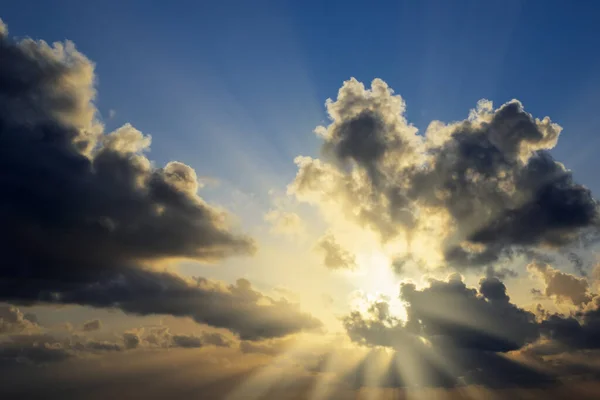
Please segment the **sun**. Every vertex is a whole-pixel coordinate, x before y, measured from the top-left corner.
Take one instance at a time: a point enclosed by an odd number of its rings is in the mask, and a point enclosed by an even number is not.
[[[360,309],[365,309],[374,302],[384,297],[389,304],[390,312],[394,317],[406,320],[406,309],[404,304],[399,297],[399,291],[402,280],[394,274],[393,270],[390,268],[391,260],[387,255],[379,251],[373,251],[371,252],[361,252],[356,255],[356,262],[359,268],[350,274],[350,279],[355,286],[360,294],[356,299]]]

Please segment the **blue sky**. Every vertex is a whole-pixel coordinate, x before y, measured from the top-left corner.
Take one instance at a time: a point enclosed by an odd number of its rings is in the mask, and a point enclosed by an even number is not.
[[[177,2],[166,8],[163,2],[133,1],[110,1],[96,2],[63,1],[4,4],[3,15],[12,35],[57,40],[72,39],[83,53],[96,62],[99,79],[99,108],[107,119],[110,109],[117,111],[114,119],[107,122],[109,129],[127,121],[153,137],[152,158],[159,163],[178,158],[198,169],[199,173],[228,181],[246,192],[257,186],[257,171],[269,185],[284,185],[295,174],[294,155],[314,153],[317,146],[311,130],[325,118],[324,99],[335,96],[343,80],[353,76],[366,83],[379,76],[407,100],[407,118],[422,130],[432,118],[447,121],[462,119],[481,97],[491,99],[497,105],[517,97],[535,117],[550,116],[566,128],[556,151],[558,158],[577,165],[577,176],[592,187],[597,185],[586,171],[599,166],[590,153],[600,124],[597,108],[600,81],[595,73],[600,65],[600,26],[595,19],[600,3],[583,0],[567,8],[562,1],[448,2],[382,2],[380,7],[367,6],[366,2],[272,1]]]

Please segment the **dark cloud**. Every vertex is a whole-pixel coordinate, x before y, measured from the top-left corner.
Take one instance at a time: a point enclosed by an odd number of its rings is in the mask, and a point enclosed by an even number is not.
[[[83,350],[86,349],[92,351],[108,352],[115,351],[122,351],[123,347],[119,344],[106,341],[98,341],[90,340],[79,348]],[[131,348],[127,346],[127,340],[125,340],[125,344],[126,348]]]
[[[35,334],[23,331],[8,335],[0,340],[0,368],[6,367],[11,368],[17,365],[24,365],[41,366],[53,364],[71,359],[90,357],[100,357],[109,353],[156,348],[197,348],[205,346],[231,347],[234,341],[216,332],[203,332],[199,335],[171,334],[167,327],[154,327],[147,329],[142,328],[124,332],[120,340],[112,341],[100,340],[79,334],[70,333],[66,335],[62,332],[58,331],[43,333],[38,329]]]
[[[600,349],[600,296],[596,296],[582,309],[569,316],[565,316],[557,314],[548,315],[541,323],[541,331],[545,337],[554,341],[571,349]]]
[[[88,321],[83,324],[83,331],[95,331],[101,329],[102,325],[101,321],[99,319],[95,319],[95,320]]]
[[[29,335],[23,334],[21,335],[12,335],[9,340],[0,342],[0,367],[7,368],[11,368],[19,364],[36,365],[50,364],[66,360],[74,356],[74,352],[66,344],[47,334],[37,334]]]
[[[154,328],[156,329],[151,329],[149,334],[144,336],[136,334],[137,340],[137,344],[135,347],[141,343],[153,345],[157,345],[161,347],[199,348],[205,346],[227,347],[231,347],[233,342],[222,334],[215,332],[203,332],[199,335],[176,334],[174,335],[169,332],[168,328]]]
[[[198,181],[195,171],[184,163],[172,162],[158,169],[142,154],[149,148],[150,138],[128,124],[106,135],[96,117],[94,65],[70,43],[50,45],[28,39],[15,42],[4,35],[0,39],[0,188],[0,222],[3,228],[0,245],[3,261],[0,267],[0,300],[29,304],[37,302],[81,304],[97,307],[116,307],[135,314],[167,314],[192,317],[199,322],[230,329],[247,339],[278,336],[317,326],[318,322],[288,303],[273,301],[252,289],[247,280],[223,289],[205,280],[194,283],[172,274],[152,271],[146,264],[170,258],[186,258],[204,261],[218,260],[229,255],[253,253],[254,245],[251,239],[231,232],[226,225],[224,212],[208,204],[197,195]]]
[[[432,280],[429,287],[419,290],[412,284],[402,284],[400,297],[405,301],[407,309],[407,320],[403,321],[393,317],[389,310],[389,304],[383,300],[375,302],[369,309],[366,316],[356,311],[342,319],[350,340],[366,346],[380,346],[392,348],[396,351],[390,373],[395,380],[387,383],[392,386],[420,385],[425,386],[451,386],[469,384],[478,384],[492,387],[549,383],[552,378],[499,354],[519,349],[540,338],[540,329],[534,315],[511,303],[504,284],[496,277],[489,277],[481,280],[479,290],[468,288],[456,274],[446,282]],[[403,364],[406,368],[415,370],[411,382],[398,380],[406,371],[398,370]],[[423,382],[413,382],[415,378],[423,379]]]
[[[403,321],[393,317],[385,300],[380,300],[372,304],[366,315],[354,311],[342,319],[350,340],[369,347],[386,347],[394,349],[397,362],[391,363],[389,386],[403,386],[415,384],[414,379],[426,376],[426,381],[417,382],[417,386],[450,386],[472,384],[492,387],[542,385],[561,380],[577,379],[582,380],[596,379],[600,374],[595,354],[600,347],[600,295],[590,298],[570,315],[551,314],[538,305],[537,316],[511,303],[504,284],[495,276],[482,279],[478,290],[466,287],[459,275],[454,275],[446,282],[432,280],[429,287],[418,290],[411,284],[402,284],[401,297],[407,306],[407,320]],[[406,367],[415,370],[410,376],[411,383],[399,378],[407,374]],[[363,364],[371,362],[367,358]]]
[[[356,268],[356,261],[354,255],[342,247],[331,233],[327,233],[317,241],[315,249],[324,256],[323,262],[326,267],[333,270],[338,269],[347,269],[351,270]]]
[[[536,119],[526,112],[520,102],[513,100],[494,110],[489,101],[480,101],[466,120],[446,125],[438,121],[433,121],[423,136],[404,119],[405,104],[383,81],[376,79],[369,90],[353,78],[342,86],[335,101],[328,100],[327,109],[332,121],[327,127],[318,127],[316,131],[323,140],[324,161],[307,157],[297,157],[299,172],[290,189],[299,199],[321,205],[326,214],[342,211],[344,218],[349,218],[380,233],[383,241],[403,234],[409,243],[418,241],[427,251],[419,255],[413,245],[408,251],[418,258],[431,260],[431,252],[439,251],[439,263],[448,262],[459,268],[490,263],[519,249],[534,249],[540,246],[561,246],[572,242],[587,231],[597,231],[598,205],[588,189],[574,182],[571,172],[553,159],[547,151],[556,145],[561,128],[548,118]]]
[[[138,332],[125,332],[123,335],[123,341],[126,349],[134,349],[138,347],[142,341]]]
[[[517,349],[523,345],[536,339],[539,334],[534,315],[511,303],[503,283],[496,278],[487,278],[480,281],[479,295],[477,290],[468,288],[458,277],[454,277],[448,282],[432,281],[431,286],[422,290],[416,290],[411,284],[403,284],[400,295],[407,303],[408,316],[407,328],[416,333],[424,336],[430,340],[450,344],[455,347],[461,347],[489,351],[504,352]]]
[[[384,301],[375,302],[369,310],[370,317],[366,319],[359,313],[355,312],[342,319],[351,339],[364,344],[394,347],[397,341],[413,340],[413,336],[423,337],[433,343],[450,347],[493,352],[505,352],[518,349],[524,345],[537,339],[539,335],[535,315],[522,309],[511,303],[503,283],[496,278],[481,279],[479,290],[468,288],[458,276],[454,276],[447,282],[433,280],[428,288],[417,290],[413,284],[401,284],[401,297],[406,303],[408,319],[405,323],[390,316],[388,303]]]

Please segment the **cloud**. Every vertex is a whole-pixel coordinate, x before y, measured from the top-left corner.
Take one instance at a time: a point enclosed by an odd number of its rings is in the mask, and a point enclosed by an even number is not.
[[[232,347],[232,342],[223,335],[219,333],[215,332],[203,332],[201,336],[201,340],[204,345],[210,345],[218,347]]]
[[[356,263],[355,256],[345,249],[339,244],[331,233],[327,233],[319,239],[314,248],[324,256],[324,260],[323,262],[326,267],[333,270],[340,269],[346,269],[351,270],[356,268]]]
[[[344,317],[342,321],[349,337],[353,342],[372,348],[387,347],[393,349],[396,361],[390,362],[390,379],[387,384],[393,386],[402,386],[415,383],[399,380],[398,365],[403,365],[421,371],[416,375],[429,377],[427,381],[419,383],[425,386],[449,386],[473,384],[495,387],[547,384],[557,379],[594,380],[600,373],[595,352],[600,346],[600,296],[595,296],[570,315],[551,314],[540,308],[537,316],[512,303],[503,283],[495,276],[481,279],[478,289],[468,288],[456,273],[446,281],[432,280],[429,286],[419,290],[412,284],[401,284],[401,298],[407,307],[407,320],[403,321],[390,314],[388,302],[383,298],[372,303],[365,314],[355,311]]]
[[[126,332],[124,333],[123,338],[125,348],[130,349],[145,347],[158,347],[167,348],[172,347],[193,348],[197,348],[205,346],[226,347],[232,347],[233,341],[218,332],[203,332],[199,335],[176,334],[172,334],[167,326],[153,327],[147,329],[143,328]]]
[[[37,317],[33,314],[23,314],[17,307],[9,305],[0,305],[0,334],[11,334],[25,332],[33,332],[39,330],[39,326],[37,323]]]
[[[9,341],[0,342],[0,367],[12,367],[19,364],[35,365],[55,363],[66,360],[74,356],[74,352],[62,343],[50,335],[44,334],[34,334],[32,335],[12,335]]]
[[[106,341],[99,341],[91,340],[82,345],[80,349],[85,349],[93,352],[95,351],[99,352],[103,352],[122,351],[123,347],[119,344]],[[127,341],[125,345],[127,346]]]
[[[96,331],[101,329],[102,325],[101,321],[98,319],[94,319],[96,320],[91,320],[84,323],[82,327],[84,331],[88,331],[86,332],[92,331]]]
[[[548,315],[541,323],[541,331],[545,337],[566,346],[571,349],[600,349],[600,296],[596,296],[581,310],[569,316],[565,316],[557,314]]]
[[[174,344],[179,347],[190,348],[197,348],[202,347],[203,344],[201,339],[199,337],[186,335],[174,335],[172,339]]]
[[[328,126],[321,126],[314,130],[323,141],[322,158],[297,157],[298,173],[288,190],[300,200],[318,205],[327,216],[336,215],[378,232],[383,242],[398,238],[406,239],[405,251],[418,261],[425,261],[432,267],[449,263],[459,268],[490,263],[519,249],[535,249],[541,246],[557,247],[569,243],[588,230],[597,230],[598,207],[589,190],[573,181],[571,172],[547,153],[555,146],[562,128],[548,118],[538,119],[525,112],[521,103],[515,99],[494,110],[492,102],[481,100],[466,120],[447,124],[433,120],[424,135],[417,134],[417,129],[405,120],[405,102],[380,79],[374,79],[369,90],[353,78],[341,86],[336,100],[328,100],[326,105],[331,121]]]
[[[114,341],[102,340],[85,335],[48,330],[42,332],[39,328],[35,331],[16,330],[5,332],[10,334],[0,340],[0,368],[21,365],[34,365],[39,366],[53,364],[71,359],[90,357],[100,357],[109,353],[132,351],[140,351],[161,348],[197,348],[207,346],[226,348],[233,347],[233,340],[217,332],[202,331],[199,335],[171,334],[167,326],[134,329],[125,332]]]
[[[406,304],[408,318],[405,323],[389,314],[389,304],[384,300],[380,300],[372,305],[367,319],[360,312],[353,312],[342,320],[351,339],[361,344],[393,347],[398,343],[406,340],[415,341],[414,337],[422,337],[436,345],[480,351],[505,352],[518,349],[527,343],[533,342],[540,336],[534,314],[524,310],[511,303],[503,283],[496,278],[486,278],[481,280],[479,290],[468,288],[458,275],[452,275],[448,282],[432,280],[429,287],[419,290],[412,284],[407,283],[401,284],[401,298]]]
[[[205,280],[192,282],[174,274],[152,271],[147,266],[168,258],[185,258],[208,262],[239,254],[252,254],[255,243],[247,236],[232,232],[226,223],[228,214],[208,204],[197,194],[198,180],[195,170],[182,163],[173,161],[156,168],[146,156],[152,139],[128,124],[107,135],[97,117],[94,65],[69,42],[51,45],[29,39],[14,41],[2,35],[0,43],[0,182],[2,189],[0,220],[6,233],[0,242],[3,261],[0,271],[0,299],[27,304],[39,302],[77,304],[98,307],[116,307],[134,314],[167,314],[192,317],[199,322],[230,329],[246,339],[279,336],[319,325],[317,321],[288,303],[273,301],[252,289],[246,280],[226,288]]]
[[[68,303],[91,305],[98,307],[118,307],[126,312],[142,315],[163,314],[193,318],[196,322],[231,330],[245,340],[253,340],[272,337],[279,337],[305,330],[315,329],[321,326],[320,322],[309,314],[301,312],[298,306],[283,299],[275,300],[253,289],[251,283],[244,279],[239,279],[235,284],[225,285],[203,278],[197,278],[193,281],[165,272],[157,272],[131,268],[120,272],[118,278],[113,281],[98,283],[92,286],[62,293],[58,301]]]
[[[482,278],[478,289],[468,288],[459,275],[453,275],[446,281],[431,280],[429,287],[418,290],[413,284],[405,283],[401,286],[401,299],[406,303],[407,321],[396,318],[390,313],[389,304],[385,299],[379,299],[371,305],[365,314],[355,311],[344,317],[342,321],[349,337],[352,341],[368,347],[388,347],[395,350],[393,357],[398,359],[389,363],[392,365],[390,386],[422,385],[427,386],[451,386],[469,384],[479,384],[491,387],[548,383],[552,378],[499,354],[517,350],[540,339],[540,328],[534,314],[520,308],[511,302],[504,285],[497,277]],[[398,365],[420,371],[416,374],[424,382],[407,382],[402,380]]]
[[[580,305],[585,304],[591,301],[592,295],[588,290],[588,281],[584,278],[579,278],[575,276],[558,270],[553,268],[547,263],[539,262],[534,261],[527,266],[527,270],[539,277],[545,282],[545,295],[553,298],[559,303],[568,301],[575,305]]]
[[[143,153],[149,149],[150,139],[128,124],[109,134],[103,134],[103,128],[96,118],[93,64],[70,43],[49,45],[28,39],[16,43],[4,37],[1,44],[0,109],[0,124],[3,141],[2,161],[3,203],[2,218],[5,228],[13,234],[2,242],[2,251],[7,254],[8,259],[1,271],[4,278],[20,278],[38,281],[39,287],[49,280],[91,282],[99,276],[108,275],[121,264],[133,264],[141,261],[175,257],[181,257],[203,260],[219,259],[227,255],[252,253],[253,243],[249,238],[229,232],[223,222],[224,214],[201,199],[196,192],[198,185],[195,171],[187,165],[172,161],[162,168],[155,168]],[[67,277],[57,276],[62,271]]]
[[[123,341],[126,349],[134,349],[138,347],[142,341],[142,340],[138,332],[132,331],[128,332],[123,333]]]
[[[271,356],[275,356],[280,354],[286,351],[292,344],[291,340],[282,339],[277,340],[270,340],[259,342],[241,341],[239,347],[241,352],[247,354],[261,354]]]

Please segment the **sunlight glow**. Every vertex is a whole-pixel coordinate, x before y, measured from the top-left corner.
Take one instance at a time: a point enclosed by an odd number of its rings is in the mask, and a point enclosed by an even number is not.
[[[359,309],[362,311],[372,303],[382,296],[388,299],[392,316],[406,320],[406,310],[404,304],[399,298],[399,291],[401,280],[399,280],[390,267],[391,263],[390,258],[381,252],[357,253],[357,263],[359,266],[359,270],[350,274],[352,281],[363,295],[363,304],[357,304]]]

